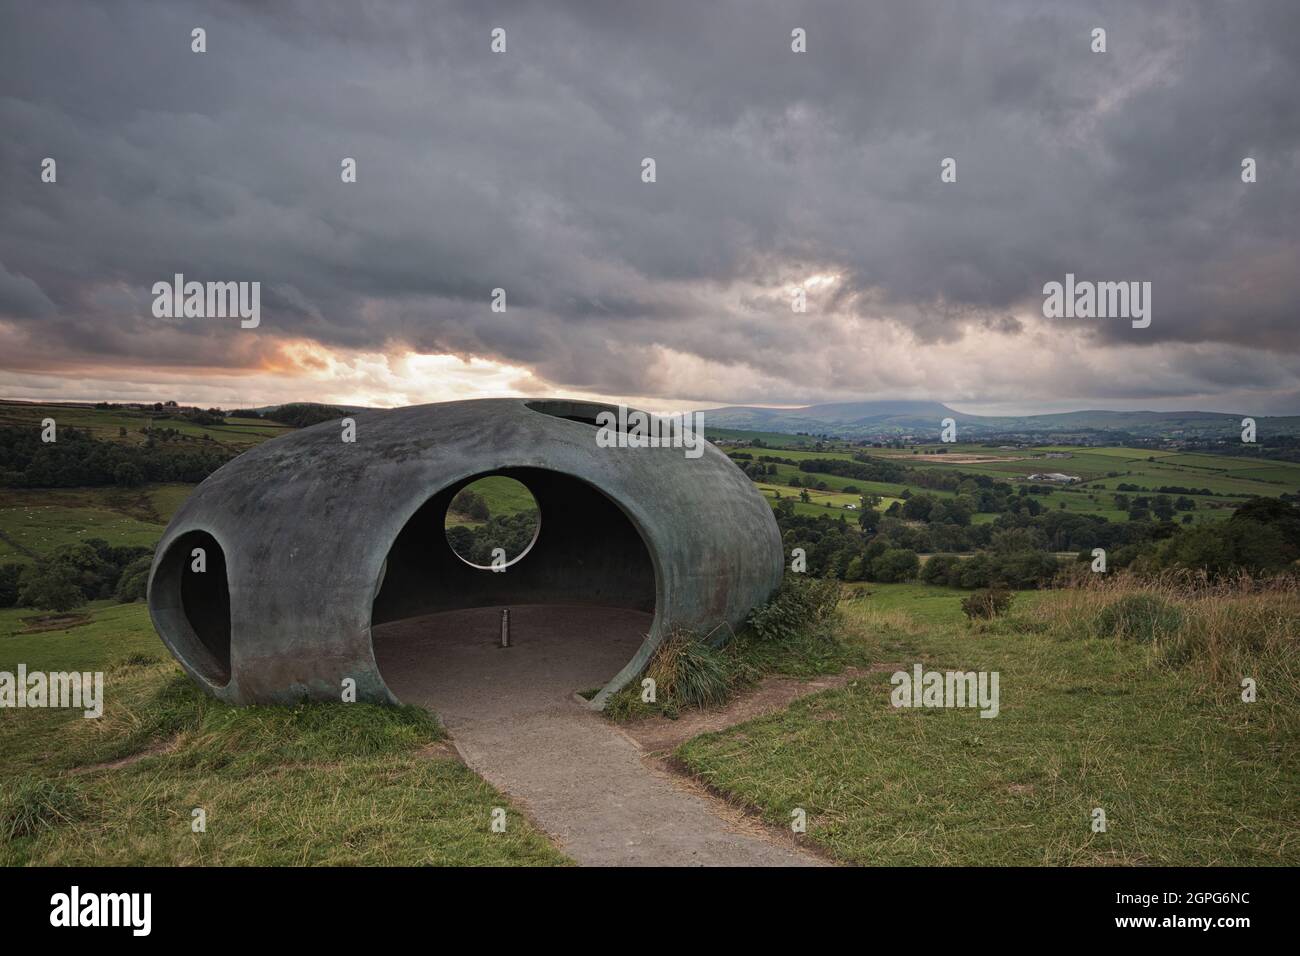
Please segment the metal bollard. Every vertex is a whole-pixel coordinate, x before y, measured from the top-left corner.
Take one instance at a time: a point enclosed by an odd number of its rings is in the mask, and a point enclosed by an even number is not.
[[[500,647],[505,648],[510,647],[509,618],[510,613],[508,609],[503,609],[501,613]]]

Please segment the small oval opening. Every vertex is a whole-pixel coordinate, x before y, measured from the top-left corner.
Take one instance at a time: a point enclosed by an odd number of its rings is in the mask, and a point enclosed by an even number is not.
[[[158,566],[149,590],[149,605],[156,624],[178,657],[212,684],[222,687],[229,683],[231,673],[230,606],[229,585],[224,551],[212,534],[195,530],[181,535],[169,546]]]

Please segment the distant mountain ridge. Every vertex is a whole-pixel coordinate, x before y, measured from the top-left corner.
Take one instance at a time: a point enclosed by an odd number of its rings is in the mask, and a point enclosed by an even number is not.
[[[953,418],[964,437],[1000,434],[1074,434],[1101,431],[1125,432],[1140,437],[1188,435],[1202,437],[1240,435],[1244,414],[1191,411],[1132,411],[1088,410],[1020,416],[985,416],[962,413],[936,401],[871,401],[821,404],[795,408],[768,408],[752,406],[726,406],[702,411],[706,426],[772,432],[824,434],[845,438],[895,435],[938,436],[944,418]],[[1259,435],[1300,433],[1300,416],[1254,416]]]

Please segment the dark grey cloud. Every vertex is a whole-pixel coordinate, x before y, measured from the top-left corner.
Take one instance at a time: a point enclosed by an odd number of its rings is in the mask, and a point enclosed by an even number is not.
[[[276,339],[311,339],[333,349],[442,351],[522,366],[558,386],[617,394],[774,401],[956,384],[970,400],[1008,401],[1014,390],[993,368],[944,372],[942,363],[987,362],[991,352],[961,346],[991,336],[1041,354],[1055,341],[1024,318],[1040,307],[1042,283],[1064,277],[1152,281],[1156,320],[1144,331],[1120,322],[1060,325],[1060,334],[1091,349],[1093,380],[1119,348],[1181,363],[1166,376],[1132,376],[1142,359],[1119,362],[1120,379],[1076,384],[1080,396],[1205,396],[1258,386],[1294,397],[1300,372],[1279,371],[1275,359],[1300,352],[1300,176],[1300,9],[1290,0],[1232,3],[927,2],[853,3],[348,4],[10,3],[0,16],[0,323],[8,324],[6,367],[31,371],[70,365],[251,368],[271,362]],[[180,271],[189,278],[262,280],[264,320],[256,335],[208,322],[163,326],[149,314],[149,286]],[[867,343],[887,340],[897,349],[952,350],[920,371],[894,361],[874,369]],[[787,287],[820,272],[838,276],[805,317],[791,317]],[[723,383],[664,370],[694,361],[734,373]],[[1259,160],[1259,183],[1242,185],[1238,165],[1247,154]],[[503,316],[487,309],[491,289],[506,287],[511,309]],[[39,182],[41,157],[59,159],[58,185]],[[359,183],[339,183],[341,157],[358,159]],[[939,183],[938,162],[957,158],[958,184]],[[489,30],[508,30],[506,55],[488,53]],[[1024,388],[1029,395],[1056,374],[1046,360]],[[1105,56],[1087,48],[1094,25],[1109,31]],[[807,29],[809,53],[790,53],[790,29]],[[639,182],[641,157],[657,159],[658,183]],[[207,29],[208,53],[190,53],[189,30]]]

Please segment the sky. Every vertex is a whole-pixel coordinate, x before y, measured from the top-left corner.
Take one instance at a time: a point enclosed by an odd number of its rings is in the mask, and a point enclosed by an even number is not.
[[[1189,409],[1300,415],[1300,7],[1293,1],[1096,3],[1073,0],[830,2],[385,3],[2,0],[0,33],[0,397],[31,400],[165,400],[233,408],[302,400],[383,406],[479,397],[561,394],[632,402],[660,411],[728,404],[796,405],[825,401],[933,399],[970,413],[1025,413],[1087,408]],[[1150,282],[1152,320],[1044,317],[1044,285],[1070,275],[1089,281]],[[260,324],[219,317],[156,318],[152,287],[180,272],[190,281],[260,282]],[[193,29],[206,30],[206,53],[192,51]],[[343,182],[343,159],[356,160],[356,182]],[[55,159],[56,181],[42,181],[43,159]],[[940,177],[943,160],[955,159],[955,182]],[[1106,52],[1094,52],[1094,28],[1105,29]],[[806,52],[793,51],[793,30],[805,31]],[[505,52],[492,51],[493,30],[504,30]],[[1257,181],[1241,180],[1249,156]]]

